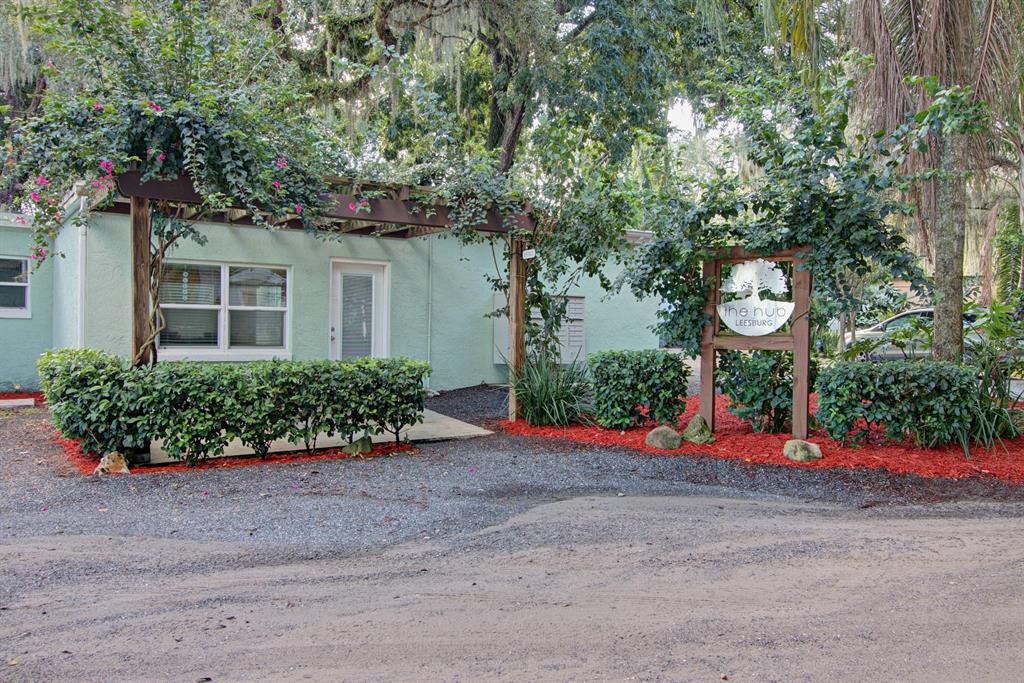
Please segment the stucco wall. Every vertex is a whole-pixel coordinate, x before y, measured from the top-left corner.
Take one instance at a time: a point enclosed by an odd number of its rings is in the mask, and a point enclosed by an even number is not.
[[[349,236],[336,241],[319,240],[300,231],[268,231],[261,228],[217,224],[201,228],[208,240],[204,247],[187,241],[173,251],[172,259],[288,266],[291,270],[291,357],[298,360],[329,356],[329,312],[331,261],[336,258],[390,262],[390,355],[426,359],[434,366],[431,387],[441,389],[506,380],[506,367],[493,362],[494,320],[485,316],[493,309],[493,294],[484,276],[494,271],[491,249],[487,244],[463,246],[453,239],[438,237],[396,240]],[[62,249],[69,255],[58,271],[61,290],[57,298],[62,320],[55,332],[61,345],[77,345],[77,287],[84,281],[84,319],[82,327],[84,345],[127,355],[130,348],[130,251],[128,218],[122,215],[98,213],[90,217],[87,235],[81,243],[74,228],[62,233]],[[587,280],[578,292],[587,298],[586,329],[588,353],[606,348],[647,348],[656,346],[657,338],[650,330],[657,308],[653,301],[638,301],[628,293],[608,297],[595,280]],[[76,268],[78,249],[85,249],[85,277],[81,279]],[[51,345],[46,335],[46,343],[36,344],[35,354]],[[29,363],[22,361],[23,367],[34,367],[34,354]]]
[[[0,391],[8,391],[20,386],[25,389],[38,389],[38,379],[36,373],[36,360],[40,353],[52,347],[53,295],[53,264],[48,262],[30,275],[30,300],[31,318],[0,318]],[[0,217],[0,256],[29,256],[32,247],[31,232],[26,228]]]
[[[53,276],[53,327],[52,344],[53,348],[77,347],[81,345],[81,271],[84,266],[86,226],[67,226],[59,232],[54,244],[54,251],[61,255],[52,260]]]

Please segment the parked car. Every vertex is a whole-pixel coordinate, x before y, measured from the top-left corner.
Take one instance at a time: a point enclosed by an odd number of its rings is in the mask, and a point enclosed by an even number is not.
[[[934,308],[916,308],[898,314],[865,329],[857,330],[855,335],[847,332],[845,336],[847,348],[854,343],[864,342],[867,349],[863,354],[866,359],[875,360],[894,360],[910,358],[921,358],[931,356],[931,351],[925,334],[914,335],[912,328],[927,329],[931,327],[934,314]],[[982,340],[982,335],[972,328],[965,336],[965,342],[969,343],[973,340]],[[974,316],[965,314],[965,326],[974,323]],[[876,343],[888,338],[894,338],[895,342]]]

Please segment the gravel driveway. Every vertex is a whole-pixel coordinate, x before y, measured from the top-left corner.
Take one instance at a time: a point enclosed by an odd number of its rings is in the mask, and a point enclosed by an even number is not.
[[[718,680],[721,672],[737,680],[864,680],[884,672],[900,680],[953,680],[971,671],[973,680],[995,680],[1018,667],[1024,614],[1019,588],[1024,572],[1022,489],[988,481],[946,482],[868,472],[827,472],[688,457],[659,457],[503,436],[427,445],[417,454],[370,460],[324,461],[103,479],[80,477],[51,443],[45,411],[0,412],[0,660],[0,680],[299,680],[550,679]]]

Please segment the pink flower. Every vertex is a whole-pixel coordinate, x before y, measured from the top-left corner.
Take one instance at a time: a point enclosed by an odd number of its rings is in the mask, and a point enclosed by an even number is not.
[[[270,184],[276,189],[277,189],[281,188],[282,184],[279,180],[275,180]]]
[[[304,207],[300,204],[296,204],[295,207],[295,213],[297,214],[301,214]]]
[[[109,160],[102,160],[99,165],[102,170],[108,173],[112,172],[113,168],[113,162]]]
[[[104,109],[104,104],[100,103],[101,102],[97,102],[93,104],[93,109],[96,111],[103,111]]]
[[[39,192],[35,191],[30,192],[30,196],[33,202],[38,202],[40,198]]]
[[[160,105],[154,102],[151,101],[147,103],[147,106],[157,112],[160,112],[162,109]]]
[[[166,154],[162,152],[161,151],[157,157],[157,160],[163,162],[166,158]]]
[[[356,208],[356,204],[351,202],[348,205],[349,210],[354,211]]]
[[[94,180],[93,182],[92,180],[92,185],[94,188],[98,188],[102,187],[103,183],[99,180]]]
[[[39,175],[36,180],[37,186],[41,187],[45,187],[50,184],[48,180],[43,175]]]
[[[278,158],[275,162],[275,166],[280,170],[288,167],[288,162],[286,158],[282,156]]]

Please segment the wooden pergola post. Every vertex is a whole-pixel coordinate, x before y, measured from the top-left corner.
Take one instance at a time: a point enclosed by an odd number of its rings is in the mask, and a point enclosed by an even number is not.
[[[509,375],[508,420],[513,421],[519,418],[521,413],[512,379],[522,371],[525,361],[525,313],[526,291],[526,262],[523,257],[524,245],[522,238],[511,237],[509,263],[508,317],[509,327],[508,371]]]
[[[152,361],[152,353],[149,344],[152,322],[150,306],[151,248],[151,222],[150,199],[133,195],[130,199],[131,238],[131,259],[132,263],[131,278],[132,302],[132,354],[133,364],[141,366],[149,365]]]
[[[718,331],[718,318],[716,308],[718,301],[718,293],[720,274],[720,262],[716,259],[710,259],[703,262],[703,280],[709,288],[704,313],[711,321],[703,327],[702,336],[700,374],[700,394],[699,414],[703,417],[712,433],[715,428],[715,403],[716,365],[717,351],[714,345],[714,338]]]
[[[807,439],[809,424],[810,365],[810,300],[812,285],[812,272],[806,269],[806,260],[794,257],[793,266],[793,299],[795,304],[791,331],[794,345],[793,350],[794,355],[793,374],[794,378],[792,424],[794,438]]]

